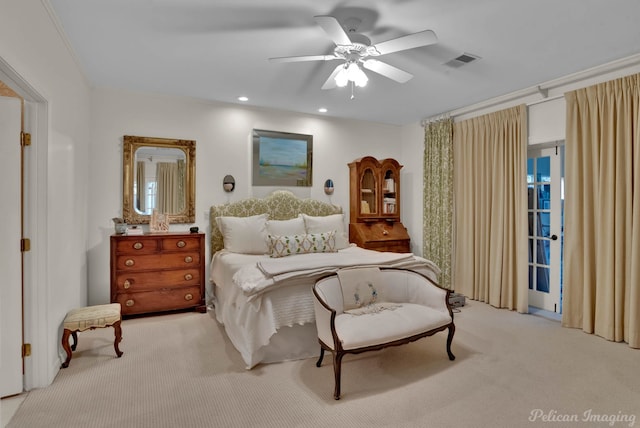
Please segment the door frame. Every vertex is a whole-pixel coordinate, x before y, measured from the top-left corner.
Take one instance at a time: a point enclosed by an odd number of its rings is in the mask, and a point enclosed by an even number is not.
[[[557,313],[561,313],[562,307],[562,273],[563,265],[562,261],[563,257],[563,235],[564,229],[562,211],[562,206],[559,206],[557,210],[552,207],[550,220],[552,229],[549,235],[557,235],[560,239],[556,240],[549,239],[550,245],[554,246],[555,241],[557,257],[552,257],[548,264],[550,277],[549,281],[550,285],[550,290],[549,295],[544,300],[556,300],[554,303],[555,308],[540,308],[536,306],[532,306],[532,301],[537,300],[531,298],[531,291],[536,292],[527,287],[529,298],[529,306]],[[528,160],[531,156],[542,157],[548,156],[545,152],[555,149],[557,156],[561,156],[559,160],[563,161],[564,140],[560,140],[542,144],[528,145],[527,158]],[[562,162],[559,163],[557,172],[559,179],[555,186],[553,180],[551,190],[553,199],[554,195],[558,201],[562,201],[562,181],[564,166]],[[550,173],[553,174],[554,166],[552,160],[550,166],[551,170]],[[554,290],[551,286],[555,282],[558,288]],[[554,223],[558,230],[553,229]],[[528,189],[529,183],[526,184]]]
[[[24,132],[31,133],[31,147],[25,150],[24,189],[25,193],[24,236],[31,239],[31,251],[24,253],[23,282],[23,343],[31,343],[32,355],[24,358],[24,378],[23,382],[25,390],[48,386],[53,380],[58,370],[57,363],[57,350],[53,347],[57,340],[51,341],[47,336],[47,326],[50,316],[48,305],[48,212],[47,195],[49,116],[49,105],[47,99],[18,73],[10,64],[0,57],[0,79],[24,99]]]

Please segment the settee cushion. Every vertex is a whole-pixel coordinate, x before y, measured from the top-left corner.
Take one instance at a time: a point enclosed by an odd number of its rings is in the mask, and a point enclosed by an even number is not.
[[[336,316],[335,321],[336,332],[342,343],[343,349],[347,350],[390,342],[404,338],[450,324],[452,320],[448,314],[422,305],[409,303],[404,303],[392,310],[383,310],[374,314],[354,315],[343,313]]]

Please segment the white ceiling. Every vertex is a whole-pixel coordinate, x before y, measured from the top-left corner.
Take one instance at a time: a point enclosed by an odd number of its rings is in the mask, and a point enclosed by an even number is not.
[[[328,108],[326,115],[394,124],[406,124],[561,77],[636,54],[640,52],[640,0],[410,0],[348,1],[303,0],[49,0],[89,81],[96,86],[171,94],[234,103],[240,95],[247,95],[251,105],[315,114],[320,106]],[[438,44],[390,54],[378,58],[415,75],[409,82],[401,84],[367,71],[369,82],[366,88],[355,88],[355,99],[350,100],[350,88],[320,89],[336,65],[336,61],[318,62],[270,63],[269,57],[331,54],[335,46],[314,20],[314,15],[331,15],[341,20],[354,16],[362,20],[359,30],[375,43],[427,29],[433,30],[438,36]],[[463,53],[469,53],[482,58],[458,69],[443,64]]]

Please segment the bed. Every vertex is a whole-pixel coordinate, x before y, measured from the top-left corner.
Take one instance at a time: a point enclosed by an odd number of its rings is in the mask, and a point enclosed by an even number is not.
[[[311,199],[302,199],[285,190],[279,190],[264,198],[253,198],[211,207],[210,214],[211,237],[210,241],[212,257],[210,275],[213,291],[213,304],[216,320],[223,325],[230,340],[242,357],[248,370],[262,363],[270,363],[318,356],[320,351],[316,333],[312,288],[316,280],[341,268],[361,265],[412,269],[436,280],[439,270],[432,262],[412,254],[385,253],[362,249],[348,242],[345,219],[341,207]]]

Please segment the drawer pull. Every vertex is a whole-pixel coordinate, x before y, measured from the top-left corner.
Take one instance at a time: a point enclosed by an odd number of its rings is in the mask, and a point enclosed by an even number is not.
[[[130,267],[134,265],[135,264],[134,260],[130,259],[127,259],[125,262],[125,266]]]
[[[134,300],[130,299],[126,301],[125,305],[128,307],[130,307],[134,305]]]
[[[134,249],[138,250],[142,249],[144,245],[142,244],[144,243],[139,242],[135,242],[133,246]]]
[[[193,260],[194,259],[190,256],[186,256],[184,259],[186,263],[191,263]]]
[[[185,300],[189,301],[193,299],[193,295],[189,293],[190,294],[186,294],[184,298],[185,298]]]
[[[129,289],[131,286],[131,284],[129,280],[128,279],[124,281],[123,286],[124,289]]]
[[[193,275],[191,274],[187,274],[183,277],[186,278],[184,279],[188,281],[193,279]]]
[[[176,243],[176,244],[178,248],[182,248],[186,246],[186,245],[185,241],[181,240]]]

